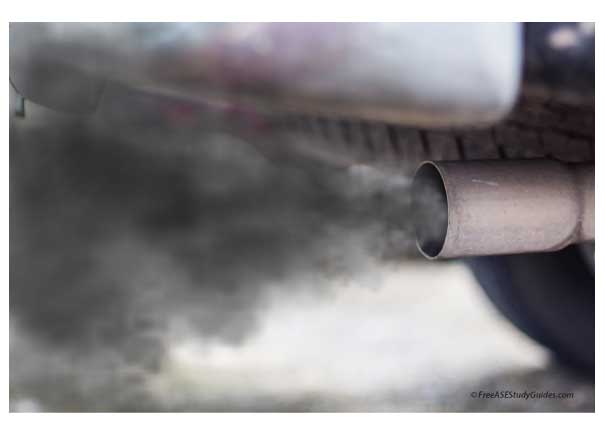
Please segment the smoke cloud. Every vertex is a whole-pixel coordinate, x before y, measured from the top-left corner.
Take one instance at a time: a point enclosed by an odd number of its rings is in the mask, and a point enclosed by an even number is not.
[[[11,124],[10,153],[10,230],[11,402],[33,395],[45,410],[157,410],[144,389],[144,376],[161,368],[166,343],[187,333],[235,346],[244,342],[259,327],[269,292],[313,291],[322,296],[321,276],[361,276],[370,262],[396,260],[410,252],[413,243],[408,216],[410,209],[409,178],[396,173],[387,174],[362,166],[346,170],[274,164],[249,143],[228,134],[167,131],[148,125],[127,133],[80,120],[27,126],[27,118]]]

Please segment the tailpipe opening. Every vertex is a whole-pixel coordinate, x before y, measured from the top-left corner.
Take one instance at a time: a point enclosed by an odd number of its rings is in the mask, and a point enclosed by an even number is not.
[[[414,178],[412,189],[414,208],[414,224],[418,249],[426,257],[430,259],[438,257],[444,245],[448,228],[448,201],[444,183],[437,165],[432,162],[425,162],[418,169]]]

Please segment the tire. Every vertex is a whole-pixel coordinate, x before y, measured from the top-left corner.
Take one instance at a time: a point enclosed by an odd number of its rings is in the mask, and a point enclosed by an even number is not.
[[[400,173],[411,176],[419,163],[425,160],[527,159],[532,158],[551,158],[568,162],[594,161],[594,103],[572,104],[541,98],[523,95],[514,109],[505,120],[493,126],[462,129],[420,129],[412,127],[351,119],[335,119],[302,115],[293,116],[277,124],[276,128],[306,138],[308,146],[332,151],[350,164],[359,163],[380,166],[397,167]],[[280,140],[278,149],[283,150],[283,144]]]
[[[502,314],[526,334],[552,351],[557,359],[564,364],[589,375],[594,375],[595,355],[595,285],[594,276],[578,247],[573,246],[558,252],[503,256],[481,257],[471,258],[466,260],[485,293]]]

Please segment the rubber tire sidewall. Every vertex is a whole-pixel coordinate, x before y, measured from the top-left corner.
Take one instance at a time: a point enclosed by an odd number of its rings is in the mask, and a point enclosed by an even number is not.
[[[559,252],[470,258],[466,260],[476,278],[483,288],[486,294],[504,316],[530,337],[550,349],[561,362],[585,373],[594,375],[595,355],[595,306],[594,302],[595,288],[594,277],[578,248],[572,246]]]

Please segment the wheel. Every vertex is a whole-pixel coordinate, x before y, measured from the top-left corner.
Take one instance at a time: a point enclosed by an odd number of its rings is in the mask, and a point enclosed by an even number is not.
[[[595,353],[595,284],[593,272],[577,245],[558,252],[504,256],[478,257],[467,259],[468,264],[487,295],[503,315],[529,336],[550,349],[561,362],[589,375],[594,375]]]

